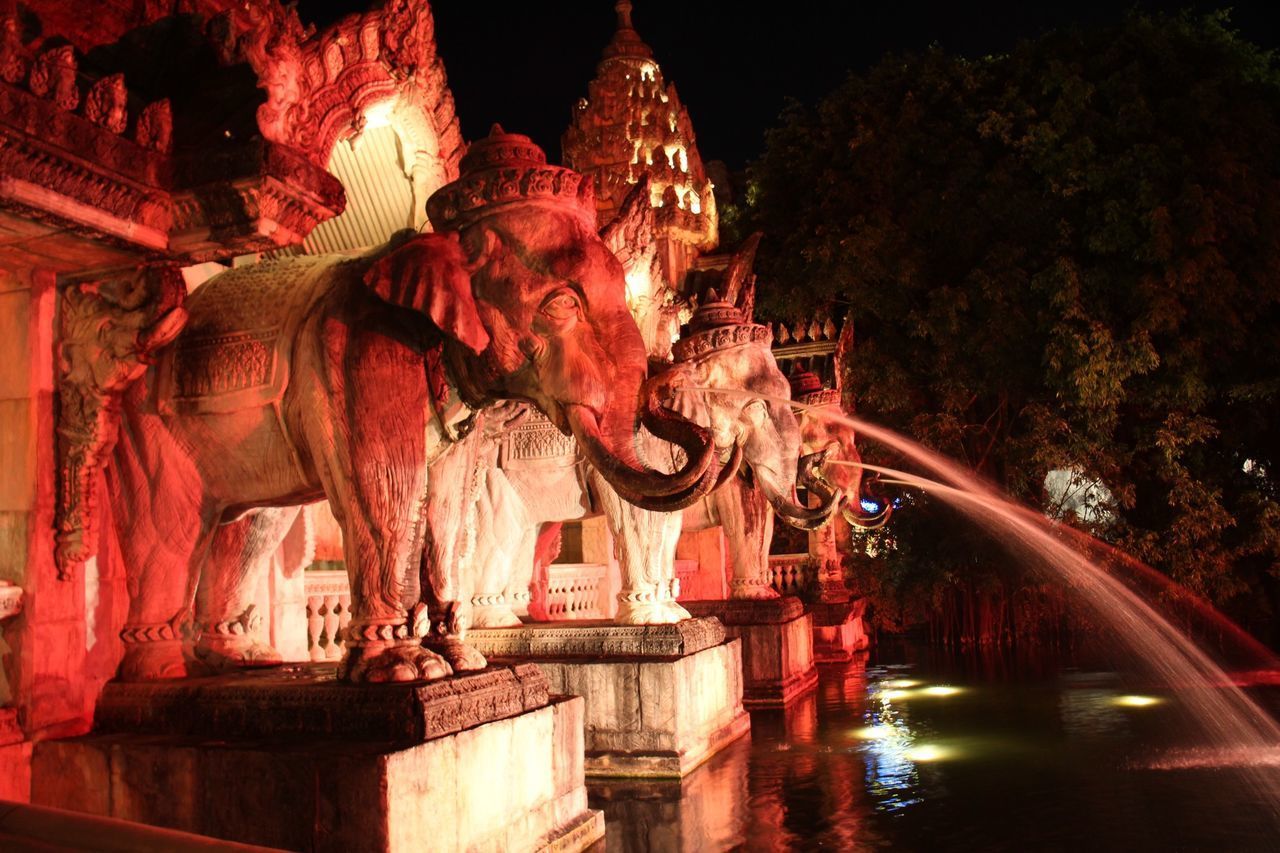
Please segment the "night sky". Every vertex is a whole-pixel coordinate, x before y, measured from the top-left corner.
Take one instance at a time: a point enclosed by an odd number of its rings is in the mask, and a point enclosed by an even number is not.
[[[774,123],[788,95],[810,103],[837,85],[848,70],[864,71],[887,53],[922,50],[933,43],[968,57],[1007,51],[1018,39],[1070,24],[1098,24],[1118,20],[1128,8],[1171,11],[1187,7],[1204,13],[1231,4],[1233,25],[1248,38],[1271,49],[1280,45],[1277,2],[1162,2],[1060,3],[1042,2],[928,3],[893,0],[877,3],[798,0],[776,3],[776,12],[748,12],[748,3],[705,0],[634,0],[633,25],[651,47],[668,81],[674,82],[691,115],[703,158],[724,160],[736,170],[761,153],[764,131]],[[558,161],[560,135],[568,124],[572,105],[582,96],[616,24],[612,0],[561,0],[539,3],[472,0],[441,0],[432,4],[437,23],[437,40],[467,140],[483,136],[495,120],[511,131],[528,133]],[[368,6],[370,0],[299,0],[302,19],[323,25]]]

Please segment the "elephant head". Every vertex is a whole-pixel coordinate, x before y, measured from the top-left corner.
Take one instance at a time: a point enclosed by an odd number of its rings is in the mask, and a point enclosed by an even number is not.
[[[737,444],[753,479],[778,515],[790,524],[807,530],[824,524],[838,504],[838,496],[818,474],[825,452],[801,457],[800,427],[790,405],[790,389],[771,352],[772,335],[767,327],[748,322],[739,306],[720,300],[713,289],[673,348],[675,362],[652,379],[662,398],[670,400],[678,413],[710,428],[716,447],[723,454]],[[802,485],[818,498],[817,506],[806,506],[796,500],[795,486]]]
[[[640,333],[626,306],[623,267],[597,234],[590,182],[571,170],[547,165],[544,153],[525,136],[506,134],[496,125],[488,138],[474,144],[462,161],[460,178],[436,192],[428,201],[428,215],[437,232],[411,236],[376,260],[365,280],[384,299],[425,313],[444,334],[443,354],[463,400],[477,408],[497,398],[534,402],[563,432],[574,435],[588,460],[624,495],[639,505],[665,509],[690,503],[715,485],[714,448],[708,431],[660,407],[645,389],[647,359]],[[640,425],[684,450],[688,462],[671,474],[648,469],[637,456],[636,438]]]
[[[800,422],[802,452],[807,454],[826,453],[820,476],[843,497],[842,515],[851,526],[873,530],[885,524],[892,512],[892,504],[885,500],[878,511],[868,513],[863,506],[863,496],[868,486],[861,467],[861,455],[856,447],[854,428],[841,419],[840,391],[824,388],[818,375],[797,366],[789,376],[792,399],[801,405]]]

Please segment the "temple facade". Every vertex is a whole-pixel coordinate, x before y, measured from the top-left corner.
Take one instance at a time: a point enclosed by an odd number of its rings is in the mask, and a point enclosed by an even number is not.
[[[349,771],[370,789],[404,788],[404,803],[421,797],[413,762],[453,762],[449,774],[484,767],[447,739],[468,731],[480,757],[523,737],[552,793],[508,779],[502,815],[478,818],[488,783],[455,784],[478,804],[427,828],[420,808],[362,812],[341,843],[407,850],[406,840],[454,832],[446,846],[527,846],[569,837],[563,849],[586,847],[603,829],[585,801],[584,773],[680,777],[747,729],[743,695],[761,707],[782,705],[814,683],[810,613],[790,593],[811,593],[834,606],[827,621],[849,622],[830,533],[813,532],[845,497],[816,472],[827,444],[810,448],[784,398],[788,372],[798,400],[830,404],[839,331],[829,323],[770,327],[754,320],[754,245],[720,249],[715,195],[686,108],[619,1],[616,30],[562,140],[566,168],[552,165],[529,139],[497,129],[484,141],[463,142],[426,2],[390,0],[317,31],[279,0],[107,0],[90,14],[63,0],[0,3],[0,577],[0,796],[286,847],[311,847],[325,808],[320,780]],[[637,325],[636,347],[598,347],[641,387],[650,357],[674,376],[662,408],[654,396],[606,430],[574,399],[555,418],[476,390],[536,341],[490,343],[501,328],[467,300],[500,241],[476,223],[498,221],[518,229],[526,202],[559,229],[532,228],[530,239],[583,240],[583,258],[608,249],[626,269],[617,313]],[[376,307],[419,311],[387,326],[419,330],[437,346],[401,378],[430,401],[431,458],[406,462],[396,435],[363,439],[382,454],[376,464],[314,458],[360,432],[360,423],[306,438],[288,384],[306,373],[298,352],[332,354]],[[202,781],[161,805],[111,761],[177,775],[178,751],[146,751],[146,736],[240,739],[329,735],[296,718],[299,684],[338,677],[374,692],[322,718],[348,739],[373,731],[394,761],[373,771],[354,750],[333,765],[279,767],[247,746],[266,788],[243,798],[268,816],[281,811],[268,784],[280,772],[314,799],[278,826],[249,809],[222,828],[195,797],[218,778],[216,758],[201,764]],[[587,682],[573,666],[486,665],[485,655],[533,657],[558,643],[595,658],[621,691],[634,656],[650,657],[660,691],[639,699],[646,719],[676,719],[676,729],[656,735],[578,698]],[[786,475],[765,494],[732,475],[745,461],[734,434],[776,424],[763,470]],[[311,661],[262,687],[227,681],[188,708],[183,677]],[[764,421],[741,395],[702,408],[678,405],[679,385],[758,379]],[[568,335],[583,304],[561,289],[520,317],[547,337]],[[196,533],[182,526],[214,500],[207,470],[188,462],[224,440],[226,499]],[[360,529],[394,484],[425,475],[429,463],[438,492],[408,495],[382,530]],[[360,309],[321,321],[323,285],[350,289],[356,268],[371,294],[350,297]],[[627,631],[600,628],[514,635],[522,620],[579,621],[612,617]],[[769,560],[773,509],[799,528],[796,550]],[[364,424],[406,420],[393,382]],[[224,576],[180,578],[203,550]],[[94,739],[104,733],[139,735],[138,753]],[[218,712],[251,695],[254,721]],[[610,300],[609,263],[588,270]],[[718,692],[683,696],[681,683],[716,683]],[[357,512],[359,477],[380,497]],[[246,471],[279,462],[252,490]],[[407,735],[399,707],[427,721]],[[782,657],[784,672],[755,672],[761,661]],[[593,367],[584,356],[568,374],[567,385]],[[617,455],[601,447],[632,428]],[[163,433],[173,423],[195,424],[182,436]],[[383,354],[369,375],[404,357]],[[308,347],[287,341],[320,328]],[[733,498],[710,497],[728,482]]]

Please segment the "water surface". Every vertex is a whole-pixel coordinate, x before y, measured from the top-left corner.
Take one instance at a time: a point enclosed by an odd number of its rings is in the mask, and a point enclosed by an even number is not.
[[[1217,756],[1195,751],[1195,732],[1186,726],[1177,694],[1152,689],[1110,671],[1084,653],[996,652],[958,656],[902,644],[885,646],[863,664],[823,669],[819,688],[784,712],[753,713],[751,734],[717,756],[681,783],[592,784],[592,806],[606,810],[609,851],[672,850],[1144,851],[1149,850],[1280,851],[1267,803],[1233,764],[1251,761],[1255,773],[1280,774],[1280,755]],[[1280,694],[1269,688],[1251,694],[1275,715]]]

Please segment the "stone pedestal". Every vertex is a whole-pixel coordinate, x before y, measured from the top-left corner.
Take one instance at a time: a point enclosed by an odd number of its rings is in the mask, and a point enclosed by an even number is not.
[[[749,718],[743,708],[741,643],[726,637],[724,627],[716,619],[693,619],[673,624],[637,626],[577,622],[531,624],[513,628],[472,630],[466,639],[494,661],[534,661],[543,669],[554,692],[580,695],[586,700],[585,773],[591,777],[680,778],[749,729]]]
[[[839,602],[819,602],[809,605],[809,612],[813,619],[814,660],[820,664],[846,664],[869,647],[869,638],[866,633],[863,618],[866,602],[863,598]]]
[[[724,624],[728,636],[742,639],[744,704],[748,709],[780,707],[816,685],[817,675],[813,652],[812,619],[798,598],[786,596],[774,599],[744,600],[685,601],[681,603],[695,616],[717,616]]]
[[[734,743],[681,780],[594,779],[588,784],[590,805],[604,812],[607,829],[606,847],[609,853],[648,853],[652,851],[691,851],[749,849],[754,840],[744,835],[753,807],[749,774],[751,737]]]
[[[310,851],[509,850],[582,850],[603,834],[602,817],[587,809],[583,770],[583,702],[577,697],[550,697],[545,676],[534,666],[497,667],[436,682],[395,685],[351,685],[338,682],[333,664],[306,664],[269,671],[167,683],[108,684],[99,703],[93,735],[38,743],[33,754],[32,802],[268,846]]]

